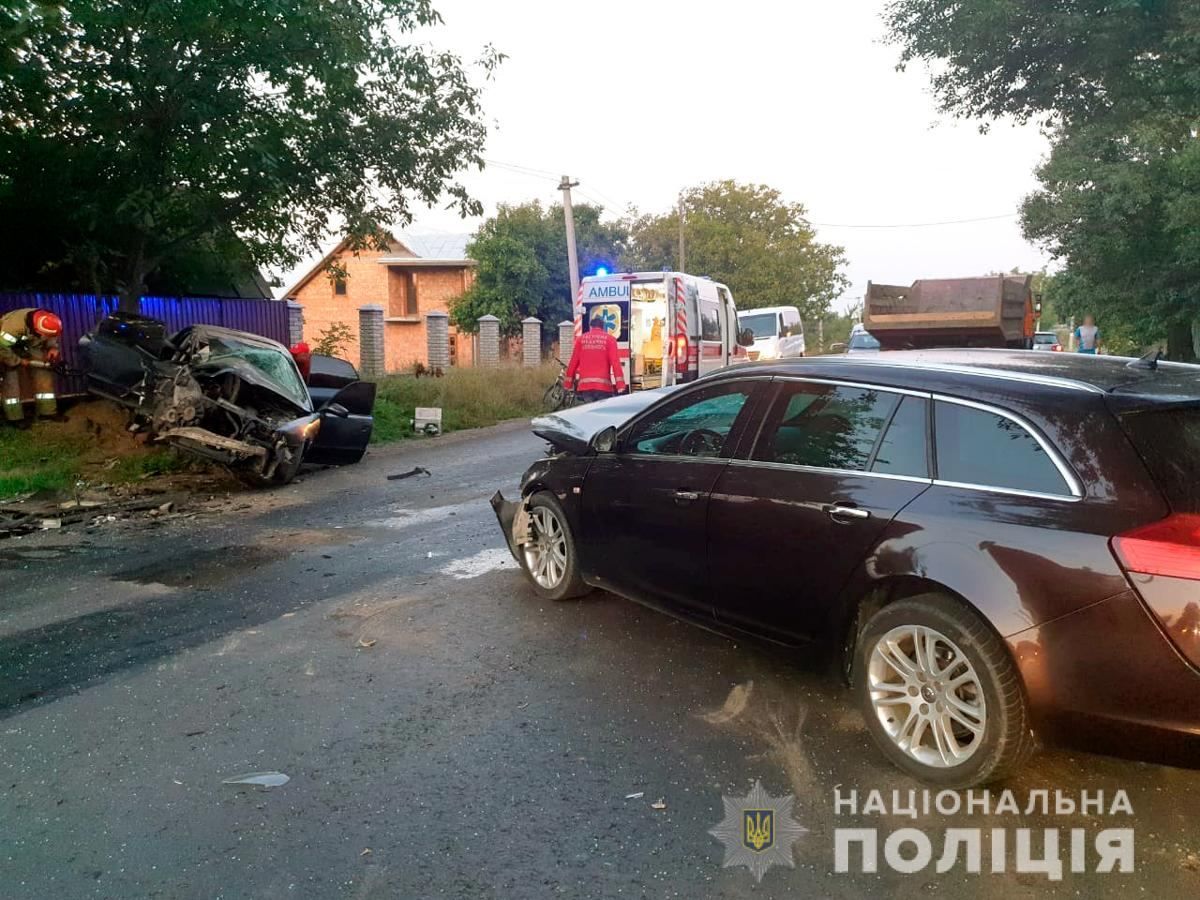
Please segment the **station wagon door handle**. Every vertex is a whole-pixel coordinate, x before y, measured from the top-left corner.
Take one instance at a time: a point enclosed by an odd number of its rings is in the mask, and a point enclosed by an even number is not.
[[[869,511],[855,507],[841,504],[831,504],[824,507],[825,511],[830,517],[836,521],[863,520],[868,519],[871,515]]]
[[[677,490],[674,494],[675,502],[679,505],[687,505],[699,499],[700,495],[698,492],[683,490]]]

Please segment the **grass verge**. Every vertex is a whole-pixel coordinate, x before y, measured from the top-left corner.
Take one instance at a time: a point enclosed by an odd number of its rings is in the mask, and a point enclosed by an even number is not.
[[[443,433],[492,425],[507,419],[533,416],[542,412],[542,397],[546,389],[557,378],[558,366],[550,365],[534,368],[507,366],[492,368],[452,368],[441,378],[394,375],[379,379],[375,413],[375,424],[372,443],[383,444],[417,436],[410,424],[416,407],[441,407],[443,412]]]

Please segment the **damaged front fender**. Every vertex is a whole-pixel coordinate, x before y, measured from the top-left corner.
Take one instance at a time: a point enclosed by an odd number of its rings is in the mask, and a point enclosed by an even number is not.
[[[492,497],[490,501],[513,557],[519,562],[520,547],[529,542],[530,538],[529,513],[526,501],[507,501],[501,492],[497,491]]]

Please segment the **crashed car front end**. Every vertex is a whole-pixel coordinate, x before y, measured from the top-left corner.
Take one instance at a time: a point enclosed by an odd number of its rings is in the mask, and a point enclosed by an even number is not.
[[[168,341],[147,320],[136,317],[110,317],[80,343],[89,364],[89,386],[93,392],[131,409],[134,429],[148,432],[154,440],[229,466],[257,482],[283,482],[294,476],[321,426],[321,417],[314,409],[304,381],[288,351],[276,342],[247,333],[205,325],[190,326]]]
[[[638,414],[674,391],[674,386],[625,395],[535,418],[531,424],[531,431],[548,443],[547,455],[534,461],[522,476],[517,500],[509,500],[498,490],[490,501],[509,548],[515,558],[521,562],[521,547],[531,540],[528,500],[539,491],[551,491],[563,506],[574,527],[578,527],[578,504],[587,470],[594,455],[593,439],[607,428],[620,428]]]

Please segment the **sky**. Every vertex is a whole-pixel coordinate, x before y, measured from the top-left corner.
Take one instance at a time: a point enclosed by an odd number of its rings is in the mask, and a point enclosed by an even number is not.
[[[666,211],[684,187],[726,178],[769,185],[807,208],[820,240],[844,246],[851,286],[836,305],[843,309],[859,301],[869,281],[906,285],[917,278],[977,275],[993,271],[1041,268],[1049,258],[1022,238],[1016,213],[1021,199],[1037,185],[1033,172],[1049,145],[1035,127],[996,121],[984,135],[975,121],[956,121],[938,113],[923,66],[897,73],[898,48],[883,43],[882,0],[741,0],[734,4],[704,0],[611,0],[599,4],[556,0],[434,0],[445,24],[421,32],[418,38],[474,62],[488,42],[509,56],[484,89],[483,104],[490,133],[484,155],[491,165],[462,179],[490,215],[498,204],[558,200],[557,178],[566,173],[579,182],[574,201],[602,204],[610,214]],[[471,232],[480,224],[443,209],[418,209],[409,233],[433,237]],[[968,218],[984,221],[929,227],[861,227],[957,222]]]

